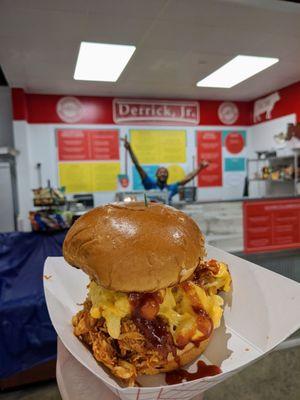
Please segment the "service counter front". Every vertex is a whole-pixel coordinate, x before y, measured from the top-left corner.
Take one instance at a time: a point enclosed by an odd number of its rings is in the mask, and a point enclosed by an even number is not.
[[[269,252],[296,248],[300,248],[300,196],[292,196],[290,197],[260,199],[254,198],[245,198],[233,200],[205,201],[199,201],[192,203],[175,203],[174,206],[189,214],[199,225],[206,238],[207,243],[231,252],[241,252],[250,253]]]

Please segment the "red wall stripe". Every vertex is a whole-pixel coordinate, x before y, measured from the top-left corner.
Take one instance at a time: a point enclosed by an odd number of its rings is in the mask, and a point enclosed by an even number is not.
[[[19,88],[12,88],[12,97],[13,115],[13,119],[16,120],[27,120],[28,115],[27,114],[27,107],[26,96],[24,90]]]
[[[14,120],[26,120],[30,123],[64,123],[57,114],[56,110],[57,102],[66,95],[46,95],[25,93],[23,89],[12,88],[13,106],[13,112]],[[112,102],[113,98],[90,96],[73,96],[78,98],[83,105],[83,116],[76,124],[113,124],[112,107]],[[222,101],[200,100],[200,125],[214,125],[227,126],[220,122],[217,111]],[[239,110],[239,117],[235,125],[247,126],[251,124],[250,116],[253,106],[252,102],[235,102]]]
[[[271,113],[271,120],[285,116],[294,113],[297,115],[297,121],[300,122],[300,82],[298,82],[283,88],[276,91],[276,90],[259,98],[260,99],[266,97],[270,94],[275,92],[279,92],[280,97],[279,101],[275,103],[274,107]],[[262,114],[260,124],[261,122],[270,121],[266,118],[266,114]],[[257,99],[252,102],[251,108],[253,112],[254,103]],[[251,115],[251,124],[253,124],[253,115]]]

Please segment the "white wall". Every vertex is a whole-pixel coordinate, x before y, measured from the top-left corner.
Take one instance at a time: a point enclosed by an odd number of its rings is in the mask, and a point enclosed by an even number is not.
[[[53,187],[58,186],[57,151],[55,139],[55,131],[60,128],[65,129],[73,128],[78,129],[119,129],[121,138],[128,134],[130,129],[182,129],[187,131],[187,162],[181,165],[186,173],[190,172],[193,168],[192,160],[194,155],[196,161],[196,137],[195,132],[201,130],[244,130],[249,131],[248,127],[236,127],[205,126],[197,127],[163,126],[134,126],[98,125],[77,125],[55,124],[28,124],[23,121],[14,121],[14,133],[15,147],[21,152],[17,157],[17,177],[18,193],[20,208],[20,214],[19,219],[24,230],[30,230],[30,225],[28,219],[28,212],[33,209],[32,200],[32,189],[38,187],[38,175],[36,167],[37,162],[42,164],[42,183],[45,187],[49,178]],[[243,192],[243,186],[237,181],[226,187],[198,188],[198,199],[208,200],[209,199],[223,199],[241,197]],[[94,194],[95,205],[101,204],[114,201],[115,196],[115,192],[100,192]],[[125,190],[132,190],[132,164],[130,159],[128,165],[128,169],[130,180],[130,186]],[[120,155],[121,169],[124,168],[124,152],[122,144],[120,150]],[[247,142],[249,139],[249,135],[247,135]],[[174,200],[178,199],[177,195]]]
[[[289,123],[296,123],[296,114],[291,114],[289,115],[275,119],[255,125],[250,128],[250,133],[248,137],[249,138],[248,142],[249,146],[248,149],[250,157],[256,157],[255,151],[266,150],[275,150],[280,151],[281,146],[277,144],[274,139],[274,135],[282,132],[286,132],[288,122]]]

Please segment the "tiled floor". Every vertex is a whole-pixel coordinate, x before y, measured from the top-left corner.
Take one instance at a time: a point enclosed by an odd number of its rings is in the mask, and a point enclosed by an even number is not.
[[[274,352],[226,381],[213,388],[205,394],[205,400],[266,400],[270,399],[275,400],[300,400],[300,347],[297,348]],[[51,382],[42,385],[38,385],[21,390],[4,393],[0,394],[0,400],[61,400],[60,395],[55,382]],[[100,395],[98,400],[107,400],[101,399]]]

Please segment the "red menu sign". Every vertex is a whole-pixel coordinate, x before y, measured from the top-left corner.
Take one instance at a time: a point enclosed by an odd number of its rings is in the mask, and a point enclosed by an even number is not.
[[[226,149],[231,153],[234,154],[240,153],[244,148],[245,145],[243,137],[240,133],[236,132],[231,132],[226,135],[225,142]]]
[[[145,124],[143,123],[151,124],[184,125],[182,124],[193,125],[197,125],[199,122],[199,103],[196,101],[175,101],[170,100],[166,101],[158,100],[146,100],[124,99],[113,99],[113,119],[116,124]]]
[[[117,130],[87,130],[67,129],[57,130],[58,157],[59,161],[109,160],[114,160],[119,159],[119,134]]]
[[[268,251],[300,247],[300,199],[288,199],[284,200],[254,201],[246,201],[243,206],[244,218],[244,246],[246,252]]]
[[[198,187],[209,187],[222,186],[222,139],[221,132],[217,131],[197,131],[197,153],[198,163],[202,158],[210,162],[209,166],[198,174]]]

